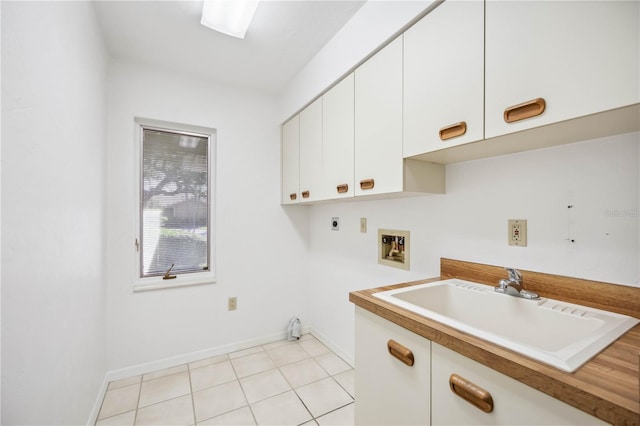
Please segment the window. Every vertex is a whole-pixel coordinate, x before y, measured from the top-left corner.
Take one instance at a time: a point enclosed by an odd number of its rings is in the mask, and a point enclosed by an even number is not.
[[[213,234],[214,202],[213,169],[215,146],[215,130],[136,118],[138,154],[137,169],[138,182],[136,254],[138,267],[134,290],[142,290],[214,282]]]

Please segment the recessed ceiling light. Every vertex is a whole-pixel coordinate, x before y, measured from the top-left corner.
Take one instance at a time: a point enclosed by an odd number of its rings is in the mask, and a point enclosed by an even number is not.
[[[201,24],[216,31],[238,38],[244,38],[245,35],[258,5],[259,0],[205,0],[203,6],[202,13]]]

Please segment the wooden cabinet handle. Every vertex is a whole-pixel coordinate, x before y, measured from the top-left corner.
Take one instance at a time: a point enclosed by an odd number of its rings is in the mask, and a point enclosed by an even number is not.
[[[387,343],[387,347],[390,354],[405,364],[409,366],[413,366],[415,361],[412,351],[408,348],[393,340],[389,340]]]
[[[449,380],[449,384],[452,391],[458,396],[462,398],[486,413],[489,413],[493,411],[493,400],[491,395],[489,392],[482,388],[456,374],[452,374]]]
[[[546,107],[546,101],[542,98],[537,98],[526,102],[506,108],[504,112],[504,122],[510,123],[533,117],[537,116],[543,113]]]
[[[457,123],[441,128],[439,132],[440,139],[444,141],[453,138],[466,134],[467,126],[465,121]]]
[[[360,181],[360,186],[362,190],[366,190],[373,189],[374,187],[374,179],[366,179]]]
[[[295,193],[291,193],[290,196],[290,200],[296,200],[297,198],[297,194]]]
[[[338,193],[344,193],[348,192],[348,184],[340,184],[339,186],[338,184],[336,188]]]
[[[309,198],[310,194],[310,191],[306,190],[308,191],[305,191],[301,192],[302,198]]]

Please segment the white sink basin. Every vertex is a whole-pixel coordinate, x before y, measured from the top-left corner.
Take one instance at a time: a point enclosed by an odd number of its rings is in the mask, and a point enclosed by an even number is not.
[[[377,293],[373,296],[452,327],[568,372],[573,372],[639,322],[636,318],[579,305],[549,299],[529,300],[495,292],[493,287],[457,279],[441,281]]]

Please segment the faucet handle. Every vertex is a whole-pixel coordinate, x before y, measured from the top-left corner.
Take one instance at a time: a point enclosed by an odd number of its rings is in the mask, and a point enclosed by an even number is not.
[[[510,281],[518,282],[519,283],[521,281],[522,277],[521,273],[516,269],[514,268],[503,268],[508,272]]]

